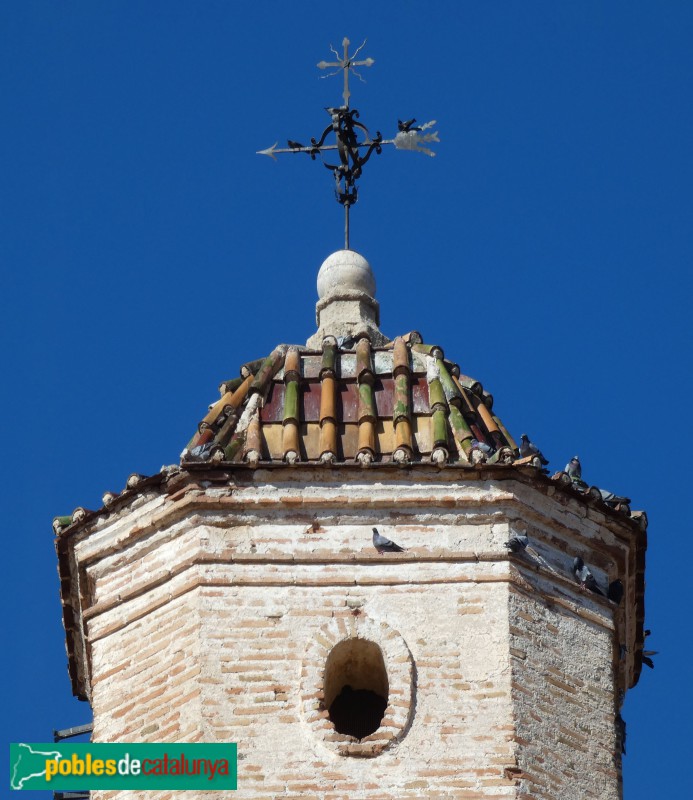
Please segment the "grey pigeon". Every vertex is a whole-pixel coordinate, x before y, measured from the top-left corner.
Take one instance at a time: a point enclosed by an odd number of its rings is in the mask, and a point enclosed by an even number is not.
[[[350,349],[353,345],[356,339],[352,336],[341,336],[337,338],[337,344],[339,348]]]
[[[576,455],[569,461],[565,468],[564,472],[573,480],[581,480],[581,465],[578,456]]]
[[[294,149],[299,149],[304,147],[304,145],[299,142],[291,140],[287,140],[288,147]]]
[[[373,534],[372,539],[373,545],[379,553],[394,552],[404,552],[404,549],[394,542],[387,538],[380,535],[377,528],[372,528]]]
[[[217,445],[213,442],[209,442],[204,444],[193,447],[185,456],[185,460],[190,461],[208,461],[212,451]]]
[[[607,591],[607,598],[617,605],[619,605],[623,599],[624,589],[622,582],[618,579],[609,583]]]
[[[515,535],[508,541],[504,543],[504,546],[508,548],[511,552],[516,553],[524,551],[528,545],[529,541],[527,535]]]
[[[629,505],[631,501],[629,498],[616,495],[610,491],[599,488],[599,491],[604,502],[606,504],[611,507],[615,507],[623,505]]]
[[[477,449],[489,456],[493,454],[496,451],[486,443],[482,442],[475,438],[471,438],[471,445],[472,449]]]
[[[526,458],[532,456],[539,458],[541,464],[546,465],[549,463],[538,448],[531,442],[526,434],[521,434],[520,454],[522,458]]]
[[[596,594],[603,596],[604,593],[601,591],[593,575],[580,556],[576,556],[573,562],[573,573],[576,579],[580,584],[581,588],[586,589]]]

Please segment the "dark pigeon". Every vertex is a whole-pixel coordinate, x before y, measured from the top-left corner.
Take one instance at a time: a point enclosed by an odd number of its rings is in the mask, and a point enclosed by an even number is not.
[[[287,140],[288,147],[294,149],[299,149],[304,147],[304,145],[296,141],[291,140]]]
[[[541,464],[545,466],[549,463],[538,448],[531,442],[526,434],[521,434],[520,454],[522,458],[526,458],[532,456],[539,458]]]
[[[621,751],[622,755],[626,755],[626,724],[622,717],[620,713],[618,713],[616,719],[617,727],[620,735]]]
[[[601,591],[594,577],[589,569],[584,563],[583,559],[577,555],[573,562],[573,573],[581,588],[586,589],[596,594],[603,596],[604,593]]]
[[[405,550],[400,546],[387,538],[380,535],[377,528],[372,528],[373,534],[372,539],[373,545],[379,553],[394,552],[404,552]]]
[[[398,130],[401,132],[418,131],[422,131],[422,128],[414,125],[417,119],[413,118],[412,119],[405,121],[398,120]]]
[[[658,651],[649,650],[647,651],[643,651],[642,656],[642,660],[643,664],[647,665],[649,668],[654,669],[654,663],[651,657],[658,654]]]
[[[607,594],[608,599],[615,603],[617,605],[619,605],[623,599],[624,589],[622,582],[618,579],[609,583]]]
[[[525,550],[528,545],[528,537],[525,535],[515,535],[508,541],[504,543],[504,546],[508,548],[511,552],[515,553],[519,553]]]

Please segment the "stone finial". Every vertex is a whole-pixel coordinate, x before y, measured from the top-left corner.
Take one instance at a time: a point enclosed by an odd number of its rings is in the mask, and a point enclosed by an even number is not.
[[[306,342],[309,347],[320,349],[325,336],[347,339],[367,337],[373,346],[382,346],[390,341],[379,331],[379,305],[375,298],[376,287],[374,275],[369,264],[364,257],[352,250],[341,250],[333,253],[324,261],[318,273],[317,286],[319,299],[316,305],[316,322],[319,330]]]

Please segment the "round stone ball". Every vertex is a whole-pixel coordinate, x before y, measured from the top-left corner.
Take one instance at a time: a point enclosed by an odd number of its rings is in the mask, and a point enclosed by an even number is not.
[[[318,273],[317,284],[318,295],[321,299],[333,293],[337,290],[357,290],[374,298],[376,287],[374,275],[369,264],[363,256],[353,250],[340,250],[333,253],[325,259]]]

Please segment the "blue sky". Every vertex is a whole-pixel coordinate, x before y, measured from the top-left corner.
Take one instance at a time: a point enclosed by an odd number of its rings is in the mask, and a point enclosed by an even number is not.
[[[88,707],[70,698],[50,519],[79,505],[98,508],[103,490],[120,490],[133,470],[149,474],[176,460],[222,380],[236,375],[241,362],[266,355],[279,342],[304,342],[314,331],[315,278],[322,259],[342,245],[342,218],[327,170],[303,157],[288,156],[276,163],[254,154],[275,141],[317,137],[329,120],[322,108],[340,103],[340,79],[320,80],[316,66],[346,35],[377,63],[352,85],[352,102],[368,126],[391,137],[398,118],[438,119],[437,158],[389,150],[369,162],[352,217],[352,246],[368,258],[376,273],[383,331],[392,336],[417,328],[493,393],[500,418],[515,436],[526,430],[558,470],[577,452],[587,481],[627,495],[650,516],[645,619],[657,657],[626,701],[625,797],[632,800],[685,792],[691,700],[687,480],[690,438],[693,136],[693,6],[687,2],[393,2],[355,8],[276,3],[5,0],[0,9],[0,241],[5,433],[4,496],[6,644],[3,723],[6,741],[45,741],[54,729],[88,720]]]

